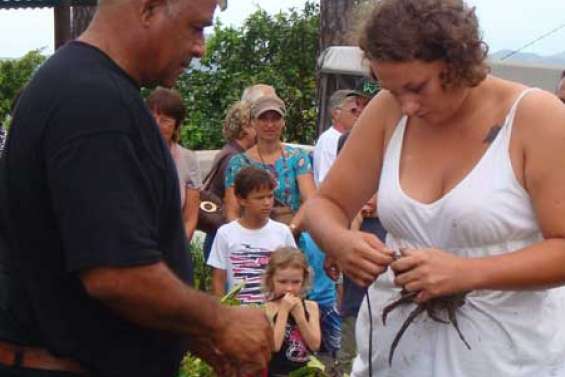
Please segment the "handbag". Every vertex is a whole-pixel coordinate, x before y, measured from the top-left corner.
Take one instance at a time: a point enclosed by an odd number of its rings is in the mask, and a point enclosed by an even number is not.
[[[211,183],[219,172],[220,167],[222,163],[229,155],[227,154],[217,162],[205,178],[203,187],[200,191],[200,202],[198,214],[198,219],[196,228],[201,231],[207,233],[213,233],[221,226],[228,222],[225,214],[223,200],[217,195],[210,190]]]
[[[283,223],[289,225],[294,217],[294,213],[291,208],[283,203],[277,199],[275,199],[275,202],[270,214],[270,218],[275,221]]]

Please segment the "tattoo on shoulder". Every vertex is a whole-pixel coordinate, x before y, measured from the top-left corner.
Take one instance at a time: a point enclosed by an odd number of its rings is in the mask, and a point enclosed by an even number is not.
[[[499,125],[495,125],[491,127],[483,141],[485,143],[489,144],[493,142],[501,129],[501,126]]]

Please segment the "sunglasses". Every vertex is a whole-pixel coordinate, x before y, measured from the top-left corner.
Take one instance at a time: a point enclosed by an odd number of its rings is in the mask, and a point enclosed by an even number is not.
[[[354,108],[346,109],[342,109],[344,110],[351,114],[355,116],[359,115],[361,112],[361,110],[355,107]]]

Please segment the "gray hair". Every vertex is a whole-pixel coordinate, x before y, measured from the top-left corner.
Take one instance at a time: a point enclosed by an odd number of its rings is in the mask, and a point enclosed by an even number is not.
[[[257,84],[245,88],[242,94],[241,101],[246,101],[251,103],[255,102],[259,98],[265,96],[276,96],[276,92],[273,86],[263,84]]]
[[[332,95],[329,100],[328,105],[328,110],[330,114],[350,99],[353,99],[361,94],[353,90],[336,90]]]

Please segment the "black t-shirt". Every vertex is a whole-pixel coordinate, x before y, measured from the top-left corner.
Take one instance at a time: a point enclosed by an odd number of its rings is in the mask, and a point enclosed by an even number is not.
[[[40,345],[59,355],[72,357],[102,376],[172,377],[184,352],[184,339],[174,335],[142,328],[118,317],[104,305],[87,294],[79,278],[78,272],[94,267],[147,265],[163,260],[182,281],[190,282],[192,272],[182,222],[176,168],[152,116],[146,107],[135,82],[108,57],[97,48],[78,42],[73,42],[59,50],[37,72],[20,98],[0,171],[1,192],[0,207],[3,211],[5,235],[10,247],[1,260],[10,278],[11,289],[2,300],[26,336],[21,341]]]

